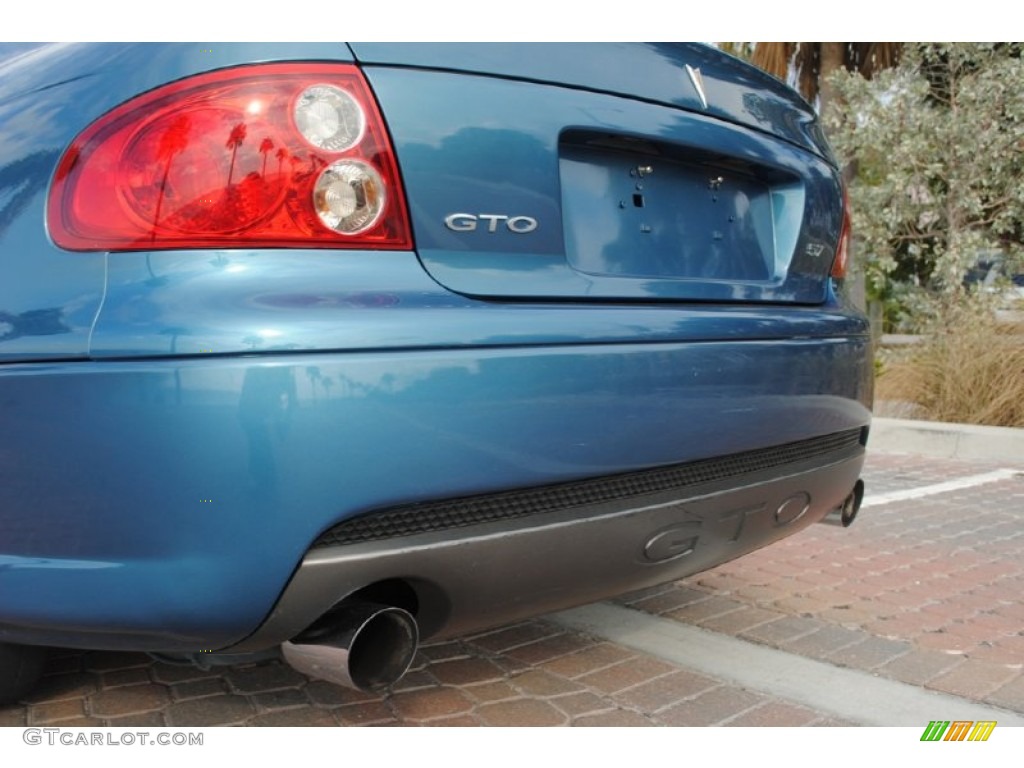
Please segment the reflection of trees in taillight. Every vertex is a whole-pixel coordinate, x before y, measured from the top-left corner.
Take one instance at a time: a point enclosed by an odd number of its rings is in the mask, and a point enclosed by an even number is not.
[[[246,137],[247,130],[244,122],[235,125],[230,132],[229,137],[226,143],[226,147],[232,151],[227,182],[227,187],[231,186],[234,167],[238,148],[242,145]]]
[[[360,71],[350,64],[286,63],[219,70],[180,80],[136,97],[108,113],[80,133],[59,163],[50,190],[47,220],[55,244],[74,250],[123,250],[164,248],[245,247],[409,248],[411,237],[396,165],[379,111]],[[390,219],[358,234],[333,231],[320,220],[313,206],[312,186],[318,174],[342,156],[353,159],[385,157],[379,172],[395,203],[389,210]],[[293,117],[297,99],[312,92],[314,99],[302,110],[317,138],[337,122],[325,148],[313,149],[307,136],[296,128]],[[363,114],[358,132],[345,122],[347,108]]]
[[[263,155],[263,161],[261,175],[264,180],[266,177],[266,166],[269,153],[273,150],[274,144],[272,140],[268,137],[262,140],[258,151]]]
[[[188,116],[183,115],[176,118],[166,130],[160,136],[157,153],[159,161],[163,163],[163,173],[154,214],[151,239],[155,239],[157,226],[159,221],[171,166],[174,156],[182,152],[187,146],[192,124]]]

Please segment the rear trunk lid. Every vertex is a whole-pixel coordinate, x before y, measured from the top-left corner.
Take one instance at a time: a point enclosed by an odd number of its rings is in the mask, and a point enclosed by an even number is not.
[[[669,44],[486,45],[352,44],[376,93],[393,136],[408,195],[418,253],[429,273],[449,289],[469,295],[494,298],[775,302],[812,304],[823,302],[842,221],[840,180],[811,110],[797,95],[768,76],[705,46]]]

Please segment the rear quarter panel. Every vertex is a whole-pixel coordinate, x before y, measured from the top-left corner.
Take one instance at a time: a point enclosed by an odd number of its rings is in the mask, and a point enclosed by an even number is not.
[[[106,263],[105,253],[70,253],[54,247],[44,229],[46,194],[58,160],[73,138],[88,124],[122,101],[162,84],[203,70],[262,61],[313,58],[352,60],[345,43],[281,44],[250,43],[186,44],[50,44],[27,49],[16,46],[0,49],[0,361],[79,358],[87,356],[91,329],[103,298]]]

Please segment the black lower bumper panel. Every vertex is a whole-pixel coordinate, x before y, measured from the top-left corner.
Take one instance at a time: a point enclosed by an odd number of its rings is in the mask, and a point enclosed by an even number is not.
[[[840,505],[861,475],[867,431],[858,429],[805,441],[698,462],[554,485],[398,507],[347,520],[324,533],[312,546],[267,621],[253,636],[226,651],[246,651],[273,646],[292,638],[353,593],[382,582],[402,582],[415,596],[414,610],[423,637],[455,636],[678,579],[710,568],[801,530]]]

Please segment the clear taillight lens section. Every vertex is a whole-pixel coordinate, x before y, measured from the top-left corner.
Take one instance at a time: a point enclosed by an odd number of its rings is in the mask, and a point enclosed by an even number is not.
[[[832,278],[841,279],[846,278],[850,253],[850,241],[852,236],[851,215],[848,195],[844,187],[843,196],[843,218],[840,236],[831,272]]]
[[[59,163],[48,206],[48,225],[55,244],[70,250],[139,250],[181,248],[298,247],[411,249],[412,241],[397,165],[378,108],[359,70],[351,65],[312,64],[270,64],[216,71],[179,81],[133,99],[100,118],[76,138]]]

